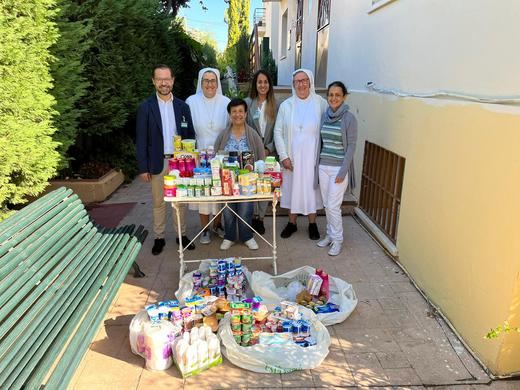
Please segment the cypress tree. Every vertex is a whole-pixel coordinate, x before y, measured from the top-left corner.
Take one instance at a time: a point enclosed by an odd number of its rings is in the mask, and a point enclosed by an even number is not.
[[[89,19],[77,19],[80,8],[75,1],[67,0],[59,0],[58,4],[59,10],[56,21],[60,33],[57,43],[50,49],[55,58],[51,66],[51,70],[55,85],[51,91],[56,100],[55,108],[58,113],[53,120],[57,130],[53,138],[59,143],[58,150],[60,154],[60,163],[58,169],[68,168],[70,158],[68,154],[69,147],[75,143],[80,117],[85,110],[79,102],[82,97],[86,95],[89,84],[84,73],[85,65],[82,58],[91,45],[87,35],[90,30],[91,24]]]
[[[0,4],[0,187],[0,220],[6,216],[13,205],[24,203],[27,197],[39,194],[47,186],[47,180],[55,174],[59,156],[55,150],[57,143],[51,138],[55,130],[52,121],[54,99],[49,91],[52,86],[52,81],[49,69],[51,58],[49,47],[57,40],[57,29],[52,19],[55,14],[55,0],[34,0],[30,2],[15,0],[3,0]]]

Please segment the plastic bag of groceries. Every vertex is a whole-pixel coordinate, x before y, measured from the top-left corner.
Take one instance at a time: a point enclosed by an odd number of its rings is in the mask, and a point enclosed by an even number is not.
[[[264,301],[264,303],[270,304],[278,303],[286,299],[291,299],[291,289],[294,293],[294,282],[298,280],[303,288],[311,274],[315,275],[316,269],[309,266],[304,266],[276,276],[260,271],[255,271],[251,276],[251,286],[254,295],[260,296]],[[328,302],[339,306],[339,311],[326,313],[318,313],[317,318],[326,326],[343,322],[352,312],[355,308],[358,302],[357,297],[351,285],[343,280],[329,275],[329,288],[330,294]]]
[[[321,364],[328,354],[331,341],[329,333],[327,329],[318,319],[314,312],[302,306],[298,306],[303,316],[310,324],[311,337],[316,341],[315,345],[303,347],[291,342],[287,344],[269,345],[258,344],[250,346],[240,346],[235,339],[231,327],[231,316],[228,312],[220,322],[218,334],[222,343],[222,353],[230,362],[239,367],[252,371],[262,373],[286,373],[298,370],[312,369],[317,367]]]
[[[194,293],[193,289],[194,287],[194,281],[193,274],[198,271],[202,273],[203,277],[207,277],[212,259],[201,261],[198,270],[187,273],[183,276],[179,282],[179,287],[175,294],[177,299],[181,305],[184,305],[186,298],[192,297]],[[244,273],[246,280],[246,286],[245,296],[249,297],[253,297],[250,286],[251,276],[251,272],[243,265],[241,265],[242,272]],[[233,260],[235,258],[228,258],[226,259],[214,259],[214,261],[224,260],[229,261]]]
[[[162,321],[158,323],[152,323],[146,310],[142,310],[134,316],[129,327],[129,339],[132,352],[145,358],[146,364],[146,368],[150,370],[167,370],[172,364],[172,356],[170,344],[175,340],[175,337],[179,332],[171,322],[167,321]]]

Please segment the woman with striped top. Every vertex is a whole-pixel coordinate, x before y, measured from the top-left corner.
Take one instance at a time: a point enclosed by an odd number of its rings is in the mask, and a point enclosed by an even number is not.
[[[320,247],[329,247],[328,255],[333,256],[339,255],[342,249],[343,237],[343,231],[341,207],[345,191],[349,186],[351,191],[355,184],[354,178],[353,159],[357,138],[357,121],[345,103],[348,92],[344,84],[338,80],[328,85],[327,100],[329,105],[321,120],[321,146],[317,155],[317,171],[315,175],[315,188],[319,185],[326,213],[327,227],[327,235],[316,244]]]

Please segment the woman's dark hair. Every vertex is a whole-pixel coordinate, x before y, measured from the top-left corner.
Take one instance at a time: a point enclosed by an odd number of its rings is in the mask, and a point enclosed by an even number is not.
[[[266,104],[265,111],[266,116],[273,121],[275,120],[276,110],[276,100],[274,95],[274,91],[272,79],[268,72],[264,70],[258,70],[253,76],[251,83],[249,94],[249,97],[253,100],[258,97],[257,85],[258,77],[263,74],[266,77],[269,84],[269,88],[267,94]]]
[[[339,81],[334,81],[328,85],[327,93],[329,92],[332,87],[338,87],[342,89],[343,95],[347,96],[348,92],[347,88],[343,82]]]
[[[240,106],[240,105],[244,106],[244,109],[246,113],[248,108],[247,105],[247,104],[243,99],[239,98],[234,98],[228,103],[227,108],[228,115],[230,112],[232,107]]]

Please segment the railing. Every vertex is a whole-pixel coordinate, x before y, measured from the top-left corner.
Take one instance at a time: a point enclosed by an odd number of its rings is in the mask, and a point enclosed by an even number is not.
[[[266,9],[264,8],[255,8],[253,16],[253,24],[259,26],[265,26],[265,15]]]
[[[403,181],[405,164],[405,159],[398,155],[373,143],[366,141],[364,155],[360,199],[359,206],[375,224],[377,224],[393,243],[396,243]]]

